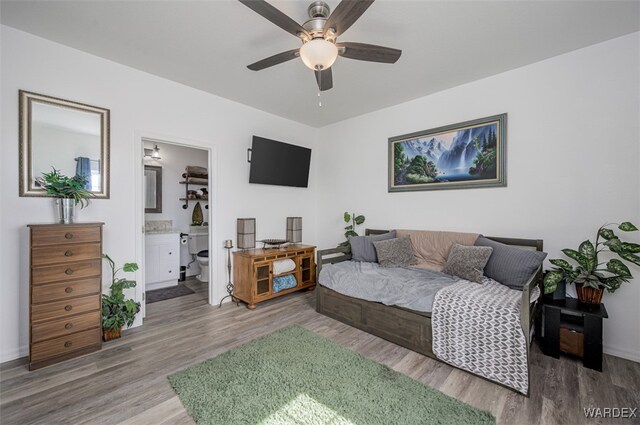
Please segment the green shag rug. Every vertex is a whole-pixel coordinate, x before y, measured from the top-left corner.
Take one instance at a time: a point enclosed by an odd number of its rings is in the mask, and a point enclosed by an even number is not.
[[[495,419],[490,413],[478,410],[378,363],[374,362],[327,339],[297,326],[292,326],[246,344],[169,377],[170,382],[186,409],[198,424],[286,425],[393,424],[495,424]]]

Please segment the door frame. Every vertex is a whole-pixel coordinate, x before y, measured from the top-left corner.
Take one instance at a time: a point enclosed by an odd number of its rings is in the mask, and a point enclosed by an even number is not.
[[[142,297],[146,289],[145,274],[145,239],[144,227],[145,223],[144,192],[144,142],[155,142],[198,149],[207,151],[209,176],[209,208],[205,210],[209,225],[208,244],[210,253],[209,260],[208,304],[214,305],[214,288],[218,267],[218,256],[216,251],[212,249],[218,230],[218,225],[210,219],[219,217],[217,203],[218,190],[217,186],[218,178],[217,146],[207,142],[168,135],[160,134],[148,131],[136,131],[134,135],[134,146],[136,146],[136,154],[134,155],[135,193],[134,211],[135,217],[135,252],[136,262],[140,266],[136,274],[136,280],[138,284],[135,289],[135,300],[141,303],[141,314],[138,314],[132,327],[141,326],[146,315],[146,302]]]

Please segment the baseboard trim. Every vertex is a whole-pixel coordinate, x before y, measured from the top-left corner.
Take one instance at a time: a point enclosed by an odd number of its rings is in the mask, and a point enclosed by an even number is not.
[[[603,350],[606,354],[622,358],[636,362],[640,362],[640,353],[617,347],[605,346]]]
[[[0,357],[0,364],[1,364],[28,356],[28,346],[24,345],[14,350],[3,351]]]

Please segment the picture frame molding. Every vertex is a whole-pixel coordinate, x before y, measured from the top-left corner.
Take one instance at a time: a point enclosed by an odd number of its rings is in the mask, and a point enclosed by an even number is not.
[[[507,187],[507,151],[506,147],[507,133],[507,113],[503,113],[490,116],[415,132],[405,134],[388,138],[388,193],[439,190],[452,190],[463,189]],[[491,181],[485,180],[472,181],[474,180],[434,183],[425,183],[402,186],[394,186],[394,150],[393,148],[395,143],[420,138],[424,136],[447,133],[481,125],[491,123],[496,121],[499,142],[497,148],[497,177]]]

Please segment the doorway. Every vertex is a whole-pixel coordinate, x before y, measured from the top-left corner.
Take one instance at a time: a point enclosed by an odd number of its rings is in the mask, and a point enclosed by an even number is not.
[[[136,299],[141,302],[141,314],[134,326],[141,324],[151,304],[154,314],[164,310],[173,311],[177,308],[186,308],[204,303],[213,304],[213,283],[216,268],[214,251],[210,250],[216,223],[212,220],[215,203],[212,181],[215,174],[212,169],[213,148],[174,139],[143,136],[137,139],[141,142],[141,158],[138,211],[141,233],[138,244],[137,256],[140,266]]]

